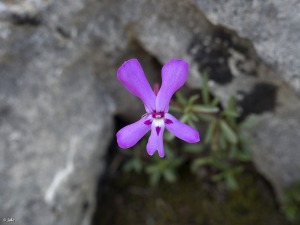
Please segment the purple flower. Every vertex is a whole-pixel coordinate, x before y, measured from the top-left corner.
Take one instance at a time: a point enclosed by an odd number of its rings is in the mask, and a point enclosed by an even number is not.
[[[171,60],[162,67],[162,85],[159,91],[153,92],[149,84],[141,66],[137,59],[130,59],[123,64],[118,70],[117,77],[126,88],[134,95],[140,98],[143,102],[147,113],[138,121],[123,128],[116,134],[119,147],[124,148],[129,148],[133,146],[151,129],[151,133],[146,147],[148,154],[152,156],[157,149],[160,157],[164,157],[163,134],[165,128],[177,137],[187,142],[192,143],[200,141],[199,134],[197,130],[179,121],[174,117],[168,113],[169,105],[172,96],[186,81],[188,73],[188,63],[182,60],[174,59]]]

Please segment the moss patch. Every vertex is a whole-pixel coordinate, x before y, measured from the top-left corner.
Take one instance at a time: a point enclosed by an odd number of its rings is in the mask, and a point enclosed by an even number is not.
[[[263,225],[267,224],[278,225],[290,225],[279,212],[274,197],[267,184],[256,174],[250,173],[246,173],[238,180],[240,188],[235,191],[226,191],[222,184],[215,185],[207,181],[196,179],[195,176],[190,174],[186,167],[181,173],[177,182],[172,184],[162,183],[157,187],[153,187],[149,186],[147,175],[128,174],[118,173],[110,177],[102,189],[99,201],[99,205],[95,214],[94,221],[94,225],[119,225],[130,224],[163,225],[167,224],[176,225],[237,225]]]

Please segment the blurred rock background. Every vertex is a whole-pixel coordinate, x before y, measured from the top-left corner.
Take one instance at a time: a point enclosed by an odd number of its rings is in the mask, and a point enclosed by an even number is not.
[[[300,148],[298,142],[300,135],[299,97],[300,89],[300,46],[299,42],[300,2],[296,0],[287,1],[252,1],[242,2],[235,0],[210,1],[204,0],[185,1],[107,0],[1,0],[0,5],[0,210],[0,217],[13,217],[20,224],[90,224],[95,205],[96,186],[105,166],[104,156],[114,133],[113,116],[117,115],[130,123],[145,113],[140,102],[126,91],[116,79],[116,69],[127,59],[134,57],[140,60],[150,81],[159,81],[161,66],[172,58],[181,58],[190,61],[189,88],[199,88],[202,71],[207,70],[210,76],[211,91],[226,100],[231,96],[237,97],[244,118],[251,116],[260,119],[252,134],[254,162],[258,170],[269,180],[281,200],[284,188],[300,179]]]

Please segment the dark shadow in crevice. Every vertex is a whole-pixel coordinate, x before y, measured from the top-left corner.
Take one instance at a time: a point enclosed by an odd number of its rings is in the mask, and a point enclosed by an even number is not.
[[[106,167],[105,167],[102,175],[101,175],[97,185],[96,206],[93,218],[92,219],[92,224],[95,225],[99,224],[99,221],[101,221],[101,216],[102,212],[99,209],[99,204],[101,204],[103,189],[105,188],[109,188],[108,186],[110,174],[110,165],[118,152],[116,151],[118,148],[116,137],[115,135],[117,131],[124,127],[125,126],[129,123],[123,120],[118,116],[114,116],[114,129],[113,133],[114,135],[109,145],[108,150],[104,157],[103,161],[106,163]]]
[[[275,110],[276,106],[277,93],[278,87],[272,84],[268,83],[258,83],[251,89],[249,93],[240,92],[239,94],[243,96],[242,100],[238,101],[238,105],[243,109],[242,113],[239,119],[239,121],[241,121],[251,114],[262,114],[262,113]]]

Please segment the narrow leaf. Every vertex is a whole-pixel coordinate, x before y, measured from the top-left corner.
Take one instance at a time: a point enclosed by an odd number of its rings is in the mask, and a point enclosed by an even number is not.
[[[161,175],[159,172],[157,172],[150,175],[150,185],[153,186],[157,186],[157,185],[159,182]]]
[[[187,105],[188,102],[183,95],[178,92],[176,94],[176,98],[179,104],[181,104],[183,106]]]
[[[180,119],[180,121],[184,123],[190,119],[189,114],[187,114],[183,115]]]
[[[202,97],[204,104],[209,104],[210,98],[209,100],[209,95],[208,80],[208,75],[205,71],[202,78],[202,83],[201,87]]]
[[[215,120],[212,122],[211,122],[207,130],[205,137],[204,143],[207,144],[211,142],[213,134],[217,124],[217,121]]]
[[[225,110],[222,114],[227,116],[236,118],[239,117],[240,114],[236,111],[229,110]]]
[[[196,105],[192,107],[192,109],[194,112],[201,113],[215,113],[219,112],[219,108],[213,106],[205,105]]]
[[[200,158],[195,160],[194,160],[191,166],[192,171],[194,171],[195,172],[197,168],[202,166],[211,164],[212,162],[211,158]]]
[[[220,102],[220,98],[219,97],[215,97],[212,102],[211,105],[213,106],[217,106]]]
[[[166,181],[171,183],[175,181],[176,181],[176,176],[174,172],[175,171],[169,170],[171,169],[166,169],[163,173],[163,175]]]
[[[198,153],[203,151],[204,149],[204,145],[202,144],[191,144],[187,145],[184,145],[184,151],[185,151],[189,153]]]
[[[199,120],[199,119],[196,115],[191,113],[190,115],[192,120],[195,122],[198,122]]]
[[[198,115],[198,118],[203,121],[207,122],[211,122],[211,121],[215,120],[215,117],[211,115],[207,115],[201,114],[202,115]]]
[[[183,113],[182,112],[183,110],[177,106],[171,105],[169,107],[170,111],[175,112]]]
[[[222,131],[226,138],[230,143],[235,144],[237,143],[237,137],[235,133],[230,127],[224,120],[221,120],[220,122],[220,126]]]
[[[188,103],[190,105],[191,105],[198,99],[199,99],[200,96],[197,94],[198,95],[194,95],[189,98]]]

